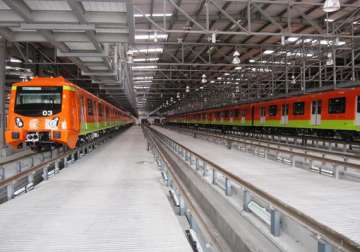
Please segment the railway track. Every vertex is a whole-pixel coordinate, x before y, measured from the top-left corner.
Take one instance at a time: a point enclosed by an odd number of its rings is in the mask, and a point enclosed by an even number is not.
[[[102,136],[88,143],[85,143],[74,149],[69,149],[65,147],[60,147],[46,151],[28,153],[19,157],[0,162],[0,203],[5,202],[25,192],[32,190],[39,183],[47,179],[69,165],[92,151],[99,145],[112,138],[116,134],[123,132],[127,128],[123,128],[118,131]]]
[[[360,154],[360,141],[345,141],[338,139],[332,139],[324,137],[314,136],[308,136],[302,135],[298,136],[294,135],[278,135],[262,133],[252,132],[239,131],[235,130],[229,130],[221,131],[223,130],[214,129],[199,127],[179,127],[181,128],[190,129],[198,131],[203,131],[210,132],[221,135],[226,135],[236,137],[240,137],[244,139],[252,139],[275,142],[275,141],[279,143],[310,148],[333,151],[336,152],[346,152],[356,154]]]
[[[193,137],[200,138],[218,143],[223,144],[229,149],[233,148],[256,155],[260,157],[284,163],[293,166],[310,170],[311,171],[325,175],[334,177],[338,179],[340,178],[352,180],[360,181],[360,155],[356,153],[322,149],[306,146],[298,145],[294,145],[277,141],[271,141],[247,137],[224,134],[184,128],[174,127],[167,127],[170,129],[193,136]]]
[[[201,217],[199,226],[205,229],[205,238],[211,248],[221,248],[221,242],[225,242],[234,251],[239,248],[235,238],[237,234],[229,235],[229,231],[236,232],[228,221],[238,224],[234,219],[230,220],[225,218],[232,215],[226,211],[228,206],[230,210],[235,206],[237,212],[237,218],[249,218],[248,221],[254,224],[259,222],[253,221],[252,216],[261,220],[261,224],[269,229],[270,236],[266,239],[275,242],[275,247],[267,246],[266,251],[281,251],[281,239],[285,240],[289,237],[283,234],[292,230],[282,230],[283,226],[292,225],[295,220],[298,228],[308,230],[300,235],[308,234],[306,243],[317,243],[318,251],[332,251],[359,251],[360,245],[336,231],[272,195],[263,189],[230,171],[226,168],[197,153],[153,128],[145,128],[144,130],[148,143],[163,174],[164,179],[173,192],[178,192],[178,197],[182,197],[187,206],[191,216]],[[201,210],[197,209],[205,199],[204,195],[196,196],[201,190],[202,182],[206,183],[208,187],[215,188],[229,204],[222,203],[221,209],[223,216],[220,223],[217,219],[212,220],[213,226],[208,224],[209,220],[200,214]],[[217,211],[216,206],[209,203],[218,196],[212,195],[206,202],[205,207],[206,217],[211,218]],[[182,174],[191,177],[194,172],[202,181],[195,181],[190,185],[185,181],[191,178],[181,177],[179,170],[188,169]],[[253,233],[250,227],[246,232]],[[286,251],[299,251],[291,250],[288,246]],[[311,251],[304,248],[300,251]],[[183,163],[187,168],[181,168]],[[303,237],[295,242],[301,242]],[[261,241],[257,245],[262,246]],[[208,251],[220,251],[214,249]],[[209,189],[204,189],[204,193]]]

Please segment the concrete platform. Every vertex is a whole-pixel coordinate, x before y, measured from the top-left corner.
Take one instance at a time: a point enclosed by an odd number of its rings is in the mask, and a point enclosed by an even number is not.
[[[160,174],[150,153],[146,151],[145,141],[141,129],[137,127],[132,127],[120,136],[81,159],[48,181],[42,183],[31,192],[8,202],[0,206],[0,251],[37,251],[51,252],[58,251],[137,251],[172,252],[192,251],[167,198],[160,181]]]
[[[346,236],[360,245],[360,183],[336,179],[317,174],[297,168],[293,168],[277,162],[263,159],[234,149],[230,150],[221,145],[199,139],[170,130],[154,126],[154,128],[164,134],[197,153],[264,190],[280,200],[298,209],[305,214],[313,218],[334,230]]]

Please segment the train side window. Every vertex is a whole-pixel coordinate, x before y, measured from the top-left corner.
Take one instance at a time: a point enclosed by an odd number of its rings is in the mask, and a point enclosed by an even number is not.
[[[89,116],[93,116],[94,115],[93,104],[92,100],[91,99],[87,99],[88,110],[88,114]]]
[[[305,103],[303,102],[295,102],[293,105],[293,115],[304,115],[305,105]]]
[[[101,103],[98,104],[99,108],[98,110],[99,112],[99,116],[101,116],[102,118],[103,114],[103,104]]]
[[[328,110],[329,114],[338,114],[345,113],[346,107],[346,98],[344,97],[335,97],[337,98],[333,98],[329,99],[328,106]]]
[[[270,105],[269,108],[269,116],[276,116],[277,112],[277,105]]]

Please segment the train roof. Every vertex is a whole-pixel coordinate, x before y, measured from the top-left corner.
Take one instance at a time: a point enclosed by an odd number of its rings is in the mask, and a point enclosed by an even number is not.
[[[58,86],[59,84],[64,85],[68,85],[80,90],[90,96],[101,101],[103,103],[107,104],[107,105],[128,115],[129,115],[127,112],[122,109],[117,107],[101,98],[98,97],[90,92],[71,82],[60,76],[58,77],[35,77],[31,80],[29,81],[13,83],[13,85],[18,86],[26,86],[39,85],[43,85],[45,84],[49,86]]]

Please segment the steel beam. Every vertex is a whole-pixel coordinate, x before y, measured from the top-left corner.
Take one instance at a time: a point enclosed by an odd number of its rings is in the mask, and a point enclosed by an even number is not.
[[[0,148],[4,147],[5,143],[4,138],[4,134],[6,122],[5,123],[6,118],[5,105],[5,84],[6,76],[5,78],[6,54],[6,41],[3,37],[0,40]]]

